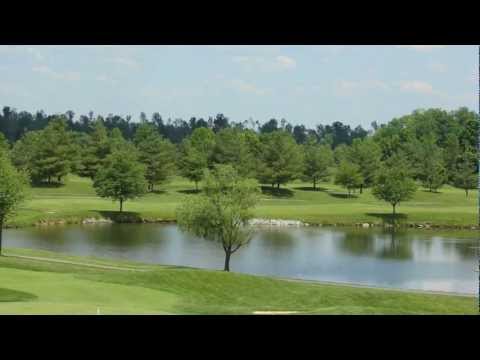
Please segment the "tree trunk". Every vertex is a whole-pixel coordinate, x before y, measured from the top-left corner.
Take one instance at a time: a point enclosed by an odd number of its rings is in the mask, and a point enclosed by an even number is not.
[[[393,209],[393,213],[392,211],[393,218],[395,218],[396,212],[395,213],[396,208],[396,204],[394,204],[392,205]]]
[[[230,262],[231,251],[230,249],[226,249],[225,252],[225,258],[224,271],[225,271],[229,272],[230,270],[229,264]]]
[[[313,181],[313,188],[315,192],[316,189],[316,178],[314,178]]]
[[[123,210],[123,199],[120,199],[120,212],[124,211]]]
[[[195,181],[195,186],[197,192],[198,190],[198,183],[199,182]]]
[[[274,189],[274,185],[276,184],[272,183],[272,189]]]
[[[280,183],[277,183],[277,189],[280,189]]]
[[[363,192],[363,185],[364,184],[360,185],[360,194],[364,193]]]
[[[3,223],[3,219],[0,219],[0,256],[2,256],[2,237]]]
[[[468,199],[468,189],[465,189],[466,196]]]

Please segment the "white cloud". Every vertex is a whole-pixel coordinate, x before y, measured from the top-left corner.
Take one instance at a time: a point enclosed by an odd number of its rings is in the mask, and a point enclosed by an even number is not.
[[[240,92],[252,94],[260,96],[265,95],[268,93],[268,89],[262,89],[253,84],[247,82],[243,80],[232,80],[230,83],[231,87]]]
[[[269,72],[274,71],[282,71],[294,69],[296,66],[296,61],[292,58],[284,55],[280,55],[273,58],[267,57],[269,58],[258,56],[234,56],[232,59],[233,62],[241,65],[245,71],[252,71],[257,70]]]
[[[276,62],[280,67],[284,69],[288,69],[295,68],[296,66],[296,61],[293,59],[289,57],[285,56],[277,56],[276,58]]]
[[[109,62],[114,63],[119,65],[128,67],[132,69],[138,69],[140,68],[140,64],[135,60],[131,58],[125,57],[117,57],[113,58],[110,58],[105,61]]]
[[[446,64],[438,63],[432,63],[428,65],[429,70],[433,72],[440,73],[444,73],[446,72],[448,68]]]
[[[387,90],[390,88],[388,84],[382,81],[378,80],[367,80],[357,81],[343,80],[339,80],[334,83],[334,94],[338,96],[350,96],[359,94],[361,92],[372,90]]]
[[[414,80],[410,81],[404,81],[400,82],[400,88],[402,91],[415,93],[421,94],[434,95],[439,93],[435,91],[434,90],[432,86],[432,85],[426,82],[417,80]]]
[[[444,48],[447,46],[443,45],[398,45],[395,47],[400,48],[404,48],[420,52],[428,52],[432,51],[436,49]]]
[[[57,80],[76,81],[80,80],[80,74],[77,72],[68,72],[60,73],[62,72],[57,72],[53,70],[47,66],[43,65],[38,65],[40,66],[33,66],[32,71],[43,74]]]

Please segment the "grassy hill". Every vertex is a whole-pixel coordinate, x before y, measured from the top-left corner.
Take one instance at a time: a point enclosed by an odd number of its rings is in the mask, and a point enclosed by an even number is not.
[[[312,191],[310,183],[294,182],[274,192],[268,187],[264,187],[261,202],[255,211],[257,217],[272,218],[297,219],[311,223],[348,225],[367,222],[380,224],[389,217],[391,210],[389,205],[374,198],[368,189],[361,194],[354,194],[354,198],[347,198],[343,189],[330,183],[319,184],[319,191]],[[67,179],[65,185],[57,187],[37,187],[32,189],[30,198],[8,225],[19,226],[31,225],[41,221],[49,221],[64,220],[68,222],[79,222],[82,218],[112,216],[118,209],[118,204],[106,199],[101,199],[96,196],[90,180],[71,175]],[[413,200],[400,204],[397,210],[402,222],[412,224],[428,223],[441,226],[462,226],[467,227],[477,225],[477,191],[471,191],[467,199],[463,191],[446,185],[437,193],[431,193],[421,188],[417,192]],[[193,183],[181,178],[174,178],[171,182],[158,187],[158,191],[147,195],[139,200],[126,202],[123,210],[141,218],[171,220],[175,220],[175,209],[185,196],[195,196]]]
[[[115,261],[67,256],[48,252],[22,249],[8,249],[5,256],[0,256],[0,314],[98,314],[154,314],[252,314],[256,312],[291,312],[302,314],[477,314],[477,299],[473,297],[412,293],[397,291],[287,281],[248,275],[170,266],[156,266],[124,261]],[[23,258],[14,256],[28,256]]]

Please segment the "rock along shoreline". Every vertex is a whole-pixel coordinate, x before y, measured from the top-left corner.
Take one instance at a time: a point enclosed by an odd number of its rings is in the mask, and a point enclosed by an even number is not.
[[[30,225],[37,226],[55,226],[80,224],[85,225],[95,225],[120,223],[143,224],[176,224],[176,220],[172,219],[152,218],[143,218],[136,216],[131,216],[126,214],[112,218],[96,217],[82,218],[46,220],[42,220]],[[300,220],[286,219],[275,219],[255,218],[250,220],[250,225],[256,227],[340,227],[371,228],[389,228],[394,227],[390,224],[386,223],[371,223],[367,222],[359,223],[308,223]],[[424,222],[426,223],[401,223],[396,226],[399,228],[411,228],[427,230],[480,230],[480,226],[466,225],[440,225]],[[5,227],[13,228],[17,228],[22,226],[8,225]]]

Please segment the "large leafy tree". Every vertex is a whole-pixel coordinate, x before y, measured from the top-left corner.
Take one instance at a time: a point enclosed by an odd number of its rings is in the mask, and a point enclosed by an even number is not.
[[[150,192],[154,190],[154,185],[165,181],[174,172],[175,158],[175,149],[174,145],[160,135],[153,125],[144,123],[137,130],[134,138],[134,142],[139,152],[139,161],[145,165],[146,171],[145,175]]]
[[[3,133],[0,132],[0,153],[6,153],[9,149],[10,147],[7,140],[3,134]]]
[[[417,188],[416,184],[403,160],[399,158],[395,158],[388,163],[383,164],[376,175],[375,183],[372,189],[372,194],[378,199],[383,200],[391,204],[393,218],[395,218],[396,210],[396,206],[400,203],[411,199],[413,196]]]
[[[374,176],[380,165],[381,151],[380,147],[370,138],[360,139],[358,138],[353,140],[353,142],[349,150],[348,157],[350,161],[358,166],[362,177],[362,182],[360,185],[360,193],[362,193],[364,187],[371,187],[374,181]]]
[[[202,127],[196,129],[191,136],[183,141],[180,147],[180,155],[178,159],[178,165],[181,175],[194,182],[197,190],[198,190],[198,184],[202,179],[205,171],[211,163],[211,159],[215,143],[215,135],[211,129]]]
[[[260,154],[260,162],[257,174],[259,181],[265,184],[272,184],[272,188],[276,184],[279,189],[280,185],[292,180],[301,176],[304,164],[303,153],[299,145],[297,145],[291,134],[284,131],[278,131],[261,135],[262,150]]]
[[[258,201],[258,183],[254,180],[241,178],[231,165],[217,165],[211,172],[207,169],[203,188],[203,192],[200,196],[190,197],[177,209],[177,220],[180,228],[197,236],[220,243],[225,253],[224,271],[230,271],[230,256],[251,240],[253,233],[249,225],[249,221],[253,216],[252,209]]]
[[[418,180],[421,180],[423,186],[431,191],[436,191],[447,181],[447,175],[444,163],[442,149],[436,145],[435,140],[432,136],[428,136],[422,141],[417,143],[415,158],[415,163],[411,165],[416,168]]]
[[[95,177],[93,185],[97,194],[101,197],[109,198],[119,202],[119,211],[123,212],[123,204],[125,201],[137,198],[145,194],[147,190],[147,182],[145,178],[145,166],[138,161],[138,157],[134,148],[129,146],[125,149],[115,151],[108,156],[103,167],[99,169]]]
[[[2,253],[2,229],[7,218],[12,215],[25,198],[27,193],[28,178],[25,172],[17,171],[5,154],[0,153],[0,256]]]
[[[339,166],[336,172],[335,177],[335,184],[340,185],[346,188],[348,192],[348,196],[351,197],[351,191],[355,189],[359,188],[364,181],[361,174],[359,166],[355,164],[346,161],[342,161]]]
[[[464,190],[467,198],[468,196],[468,191],[477,187],[478,179],[478,174],[475,167],[475,153],[472,148],[467,148],[463,154],[457,166],[456,172],[454,176],[454,182],[455,186]]]
[[[316,138],[310,137],[304,147],[304,160],[305,158],[304,176],[313,183],[313,189],[316,190],[317,181],[327,180],[330,175],[329,169],[333,164],[333,153],[330,147],[326,145],[320,145],[316,142]]]
[[[82,144],[84,148],[82,152],[83,154],[78,172],[80,176],[84,176],[93,179],[100,168],[102,168],[106,157],[110,154],[110,145],[108,135],[108,131],[101,120],[96,120],[91,126],[91,132]]]
[[[15,165],[28,171],[30,175],[31,180],[36,183],[46,181],[49,183],[53,180],[60,182],[65,175],[67,175],[71,168],[75,149],[71,132],[67,130],[64,118],[54,118],[45,129],[26,133],[24,137],[15,144],[12,153],[13,160]]]
[[[253,176],[255,169],[255,161],[253,153],[249,147],[248,133],[237,128],[228,128],[220,131],[216,134],[215,141],[215,145],[212,152],[212,162],[216,164],[231,164],[241,176]]]

